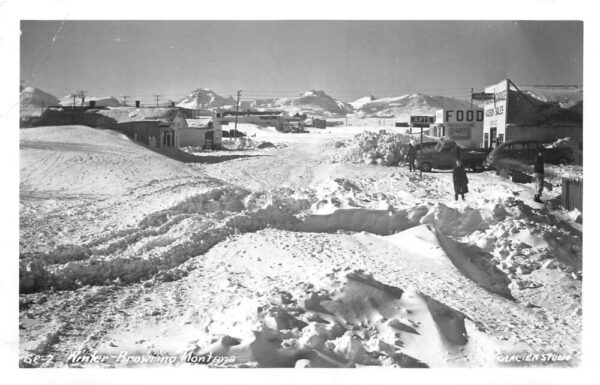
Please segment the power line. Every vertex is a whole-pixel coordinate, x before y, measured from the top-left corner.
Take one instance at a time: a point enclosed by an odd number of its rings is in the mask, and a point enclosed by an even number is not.
[[[129,96],[128,95],[124,95],[122,96],[123,100],[123,105],[126,106],[127,106],[127,98],[129,98]]]
[[[80,90],[82,91],[76,91],[75,94],[80,94],[81,96],[81,105],[83,108],[85,99],[85,93],[86,95],[87,91]],[[75,105],[75,101],[74,102],[74,107]],[[75,98],[73,99],[75,100]]]
[[[160,96],[161,98],[161,94],[153,94],[153,95],[156,99],[156,107],[158,107],[159,101]]]

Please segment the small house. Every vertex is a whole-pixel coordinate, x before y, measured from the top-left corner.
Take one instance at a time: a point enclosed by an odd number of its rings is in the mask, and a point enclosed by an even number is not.
[[[186,129],[182,130],[180,136],[180,146],[199,147],[205,149],[216,149],[221,147],[222,137],[221,121],[215,117],[201,117],[193,119],[186,119],[187,126]]]
[[[103,114],[112,118],[117,121],[116,129],[124,133],[128,136],[153,148],[179,148],[181,133],[187,129],[187,124],[184,114],[177,108],[144,108],[118,107],[102,111]]]

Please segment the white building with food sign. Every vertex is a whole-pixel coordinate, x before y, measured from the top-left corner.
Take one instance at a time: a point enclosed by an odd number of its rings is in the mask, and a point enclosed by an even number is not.
[[[507,105],[509,84],[509,80],[506,79],[498,83],[485,88],[485,94],[493,94],[493,98],[484,101],[483,141],[484,147],[494,147],[498,143],[505,142],[506,133],[507,111]]]
[[[460,147],[469,148],[475,148],[482,147],[483,143],[483,125],[484,111],[480,109],[455,110],[453,109],[441,109],[436,111],[435,126],[432,127],[432,135],[437,137],[450,139],[455,141]]]

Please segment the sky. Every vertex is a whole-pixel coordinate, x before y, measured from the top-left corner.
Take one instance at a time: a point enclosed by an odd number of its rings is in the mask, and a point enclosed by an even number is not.
[[[469,99],[470,89],[481,92],[485,86],[509,78],[518,85],[583,85],[583,23],[576,21],[236,21],[45,21],[21,21],[20,77],[24,85],[37,87],[60,98],[75,91],[84,90],[91,96],[129,96],[129,100],[155,101],[153,94],[160,94],[160,101],[179,100],[196,88],[209,88],[224,96],[235,95],[236,90],[242,90],[242,99],[293,96],[311,89],[323,90],[335,98],[349,102],[366,95],[379,97],[398,96],[416,92]]]

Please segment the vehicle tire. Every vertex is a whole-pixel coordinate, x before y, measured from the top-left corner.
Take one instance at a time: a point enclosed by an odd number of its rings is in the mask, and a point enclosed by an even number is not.
[[[484,171],[485,170],[485,166],[484,165],[480,163],[481,164],[476,164],[472,166],[473,171],[479,173]]]
[[[421,170],[425,172],[430,172],[432,169],[432,167],[430,163],[426,162],[424,162],[421,167]]]
[[[568,165],[569,163],[567,159],[563,158],[562,158],[558,160],[557,164],[561,166]]]

